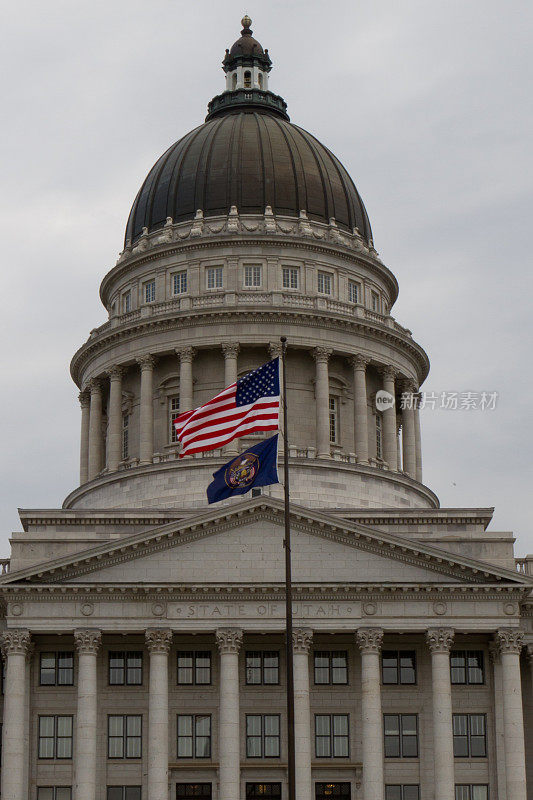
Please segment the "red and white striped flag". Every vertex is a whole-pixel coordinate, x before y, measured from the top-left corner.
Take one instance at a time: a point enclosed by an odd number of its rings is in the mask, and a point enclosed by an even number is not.
[[[253,432],[278,430],[279,422],[280,396],[279,357],[253,371],[229,386],[205,404],[193,410],[182,413],[173,422],[178,439],[181,443],[180,458],[197,452],[217,449],[237,438]]]

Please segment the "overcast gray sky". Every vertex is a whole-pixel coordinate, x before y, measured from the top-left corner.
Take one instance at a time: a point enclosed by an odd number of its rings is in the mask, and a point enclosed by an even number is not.
[[[425,410],[422,417],[425,482],[439,495],[443,507],[496,507],[492,530],[515,530],[518,556],[533,551],[533,532],[528,508],[532,485],[531,247],[532,175],[531,45],[533,10],[531,2],[483,0],[361,0],[268,2],[136,0],[19,2],[4,5],[0,53],[2,88],[0,235],[2,254],[2,335],[0,555],[8,555],[8,533],[20,528],[16,508],[60,507],[64,496],[77,485],[80,405],[67,368],[73,352],[106,317],[98,297],[99,282],[117,259],[130,206],[150,166],[169,145],[203,120],[208,100],[224,88],[220,59],[238,36],[244,11],[252,17],[254,34],[269,50],[274,63],[270,86],[287,100],[292,121],[316,134],[346,165],[363,197],[372,223],[376,247],[400,282],[400,297],[392,313],[425,347],[433,363],[426,391],[499,392],[495,411]]]

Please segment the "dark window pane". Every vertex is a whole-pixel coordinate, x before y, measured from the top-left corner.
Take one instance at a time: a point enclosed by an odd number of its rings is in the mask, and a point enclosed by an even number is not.
[[[400,651],[400,684],[416,684],[416,672],[415,651]]]
[[[124,684],[124,653],[120,652],[113,652],[109,654],[109,685],[120,685]]]
[[[195,676],[196,684],[201,685],[211,684],[211,653],[208,651],[204,651],[196,653],[195,664]]]
[[[56,680],[55,669],[55,653],[41,653],[40,660],[40,685],[55,685]]]
[[[331,679],[333,684],[346,684],[348,679],[347,672],[347,653],[344,651],[340,651],[331,653]]]
[[[193,652],[182,652],[178,654],[178,674],[177,678],[178,684],[192,685],[193,681]]]
[[[329,654],[326,652],[320,652],[316,651],[314,655],[314,662],[315,684],[328,684],[330,679],[329,674]]]
[[[123,788],[116,786],[108,786],[107,789],[107,800],[123,800]]]
[[[261,683],[261,653],[246,653],[246,683],[250,685],[257,685]]]
[[[124,800],[141,800],[141,786],[126,786],[124,793]]]
[[[403,788],[403,800],[419,800],[419,785],[405,785]]]
[[[383,651],[382,656],[382,678],[384,684],[398,684],[398,660],[396,651]]]
[[[264,664],[264,684],[278,684],[279,680],[279,654],[276,652],[266,652],[263,654]]]
[[[385,800],[402,800],[401,793],[401,785],[387,785],[385,788]]]
[[[484,785],[474,785],[470,788],[472,789],[471,796],[471,800],[488,800],[488,786]]]
[[[127,653],[127,668],[126,681],[128,685],[142,685],[142,652],[138,651]]]
[[[470,651],[467,656],[468,684],[483,684],[484,680],[483,669],[483,655],[482,651]]]
[[[450,655],[451,681],[452,684],[466,684],[466,660],[464,651],[452,651]]]

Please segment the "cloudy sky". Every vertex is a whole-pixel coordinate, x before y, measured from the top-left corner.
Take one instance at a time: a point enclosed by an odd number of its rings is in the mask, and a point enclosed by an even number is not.
[[[438,493],[444,507],[497,507],[491,529],[515,531],[519,556],[533,551],[533,531],[528,512],[532,483],[532,277],[529,236],[532,214],[531,2],[516,0],[445,0],[437,3],[424,0],[301,0],[260,2],[159,0],[19,1],[4,9],[1,50],[2,94],[0,228],[3,276],[1,426],[0,555],[7,555],[9,533],[20,528],[16,508],[56,508],[77,482],[79,435],[78,391],[69,378],[68,361],[92,328],[106,321],[98,296],[99,281],[116,262],[130,205],[147,171],[165,148],[204,119],[208,100],[224,89],[220,59],[239,34],[242,13],[252,16],[254,35],[268,48],[275,64],[270,87],[287,99],[291,120],[312,132],[338,155],[350,172],[368,208],[377,249],[400,281],[400,297],[392,313],[429,352],[433,368],[424,388],[429,392],[499,392],[496,410],[425,410],[422,417],[425,482]]]

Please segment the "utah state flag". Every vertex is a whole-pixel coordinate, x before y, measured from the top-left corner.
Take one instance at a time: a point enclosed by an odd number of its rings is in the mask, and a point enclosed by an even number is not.
[[[224,465],[213,474],[213,480],[207,489],[207,498],[209,504],[220,501],[234,495],[239,495],[248,492],[251,488],[269,485],[279,482],[277,470],[277,458],[278,434],[248,449]]]

